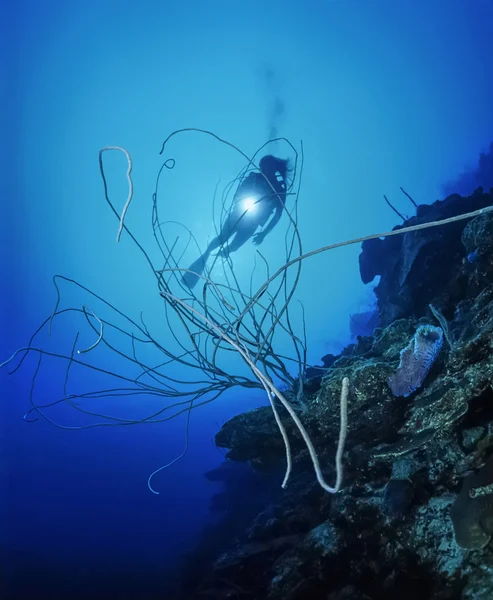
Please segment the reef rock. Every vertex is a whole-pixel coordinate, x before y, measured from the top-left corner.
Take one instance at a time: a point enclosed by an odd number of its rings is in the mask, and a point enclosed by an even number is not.
[[[280,406],[280,414],[292,444],[293,470],[287,489],[265,494],[263,508],[251,521],[250,526],[223,541],[221,552],[206,560],[202,579],[184,592],[183,598],[253,598],[257,600],[417,600],[485,600],[493,597],[493,416],[493,216],[489,215],[364,246],[362,262],[366,279],[373,273],[382,276],[377,288],[379,325],[372,336],[361,338],[324,368],[323,378],[318,373],[306,382],[305,409],[300,416],[316,448],[327,481],[335,481],[334,459],[338,436],[341,381],[346,376],[350,381],[347,442],[344,457],[344,479],[341,491],[332,496],[318,487],[306,447],[293,423]],[[247,461],[254,469],[271,475],[271,483],[280,486],[285,465],[284,444],[269,406],[232,418],[217,434],[216,443],[232,461]],[[398,368],[402,353],[421,327],[441,329],[443,341],[419,383],[405,395],[394,395],[389,380]],[[430,206],[418,207],[418,214],[406,224],[435,220],[493,204],[493,196],[478,191],[467,200],[454,195]],[[474,261],[466,259],[471,252],[477,253]]]

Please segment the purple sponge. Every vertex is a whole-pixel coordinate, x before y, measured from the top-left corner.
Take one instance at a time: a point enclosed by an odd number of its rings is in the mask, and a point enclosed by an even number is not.
[[[432,365],[441,349],[443,342],[443,332],[441,328],[429,325],[423,325],[418,328],[410,342],[400,353],[400,362],[397,371],[388,379],[388,383],[394,396],[402,396],[407,397],[421,386]]]

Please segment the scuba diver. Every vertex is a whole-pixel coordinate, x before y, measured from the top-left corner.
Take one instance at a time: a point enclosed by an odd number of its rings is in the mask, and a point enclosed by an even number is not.
[[[190,289],[195,286],[204,270],[210,254],[218,248],[222,247],[217,255],[225,259],[247,242],[251,238],[254,245],[260,245],[268,234],[277,224],[281,218],[286,200],[287,188],[287,177],[290,170],[289,161],[278,158],[271,155],[266,155],[259,161],[259,171],[250,172],[241,182],[236,191],[233,200],[232,207],[225,220],[218,235],[210,242],[206,250],[188,269],[194,273],[186,272],[183,276],[183,281]],[[265,228],[260,231],[256,232],[259,227]]]

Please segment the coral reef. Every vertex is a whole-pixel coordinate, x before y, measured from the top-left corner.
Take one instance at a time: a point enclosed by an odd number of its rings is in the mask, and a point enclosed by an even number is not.
[[[336,495],[327,494],[316,484],[306,446],[292,420],[280,413],[292,445],[293,475],[286,490],[274,493],[265,480],[253,493],[251,512],[240,528],[230,529],[235,515],[245,517],[244,502],[236,514],[233,495],[227,518],[214,526],[215,546],[210,548],[211,530],[200,544],[176,598],[252,598],[256,600],[370,600],[374,599],[485,600],[493,597],[493,549],[489,543],[493,528],[493,215],[485,214],[477,218],[364,244],[360,262],[363,280],[379,273],[381,279],[377,288],[379,324],[372,336],[360,337],[337,357],[324,357],[324,367],[305,372],[306,401],[301,418],[317,450],[327,479],[335,479],[333,460],[339,432],[339,400],[341,379],[350,378],[343,488]],[[216,443],[232,461],[246,462],[280,487],[285,458],[284,447],[271,409],[267,407],[233,417],[217,434]],[[402,350],[409,347],[417,331],[443,332],[443,342],[420,372],[419,383],[405,394],[395,396],[388,382],[399,366]],[[493,195],[477,190],[471,197],[449,196],[446,200],[417,208],[417,215],[404,224],[441,219],[493,204]],[[263,498],[259,509],[258,494]]]
[[[385,327],[398,319],[412,315],[420,317],[426,314],[430,303],[441,305],[444,316],[451,318],[458,302],[471,294],[466,288],[468,271],[460,268],[464,259],[486,243],[491,233],[482,231],[483,226],[491,228],[491,220],[481,219],[473,224],[462,221],[457,221],[446,226],[405,233],[404,235],[364,241],[359,261],[361,278],[367,284],[380,274],[380,282],[375,288],[379,315],[378,326]],[[491,205],[491,195],[478,188],[467,200],[455,193],[442,201],[437,201],[430,205],[418,205],[416,215],[393,229],[398,230],[410,226],[451,217]]]

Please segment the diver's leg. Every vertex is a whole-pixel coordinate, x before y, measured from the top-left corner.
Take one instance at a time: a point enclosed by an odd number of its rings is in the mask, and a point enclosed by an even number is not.
[[[204,271],[208,260],[211,253],[219,247],[225,244],[234,233],[233,222],[230,215],[225,221],[221,230],[217,236],[211,241],[203,254],[195,261],[190,266],[186,272],[182,275],[182,281],[189,289],[193,289],[198,282]]]
[[[253,222],[253,221],[248,223],[243,223],[243,225],[237,232],[230,244],[224,248],[221,252],[221,256],[228,256],[231,252],[235,252],[251,238],[255,232],[258,226],[257,222]]]
[[[228,240],[237,230],[238,222],[238,218],[236,215],[230,214],[227,218],[222,227],[219,233],[209,244],[205,253],[205,254],[209,254],[215,250],[220,246],[226,244]]]
[[[219,247],[227,242],[232,233],[231,233],[229,228],[224,225],[219,233],[209,244],[205,253],[209,254],[215,250]]]

